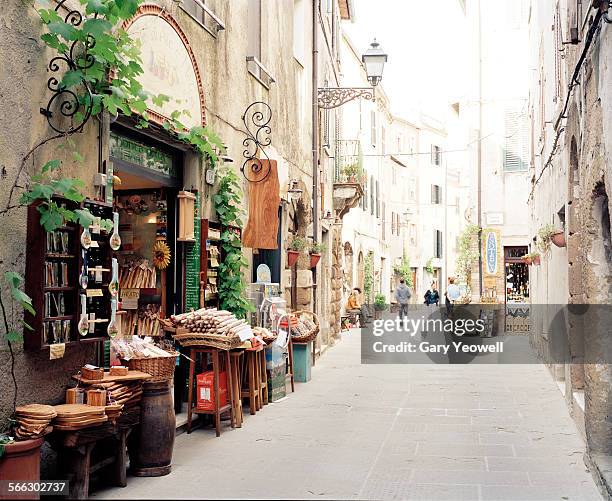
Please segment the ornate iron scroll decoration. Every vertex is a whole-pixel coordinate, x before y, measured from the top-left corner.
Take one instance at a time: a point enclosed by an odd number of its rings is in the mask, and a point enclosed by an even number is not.
[[[358,98],[374,101],[375,97],[374,88],[319,88],[317,96],[319,108],[324,109],[332,109],[341,106],[346,103]]]
[[[71,134],[82,131],[83,127],[92,115],[93,107],[93,94],[89,83],[82,78],[80,84],[85,88],[85,95],[79,97],[75,91],[66,87],[57,76],[51,76],[47,82],[47,87],[53,93],[45,109],[40,107],[40,112],[45,116],[50,127],[55,131],[61,134]],[[63,65],[67,71],[85,70],[91,68],[95,62],[93,55],[89,52],[96,44],[95,38],[89,34],[85,42],[77,40],[72,43],[68,51],[51,59],[48,66],[48,70],[54,73],[58,73]],[[83,23],[84,19],[83,15],[77,10],[71,10],[65,17],[65,22],[77,27]],[[57,0],[56,13],[62,7],[67,0]],[[75,124],[75,117],[82,108],[82,115]]]
[[[272,111],[269,105],[264,102],[259,101],[253,103],[247,107],[242,117],[246,129],[245,133],[247,136],[242,143],[244,147],[243,156],[245,160],[241,168],[241,172],[249,182],[261,182],[267,178],[271,170],[270,159],[264,147],[271,145],[271,129],[270,124],[272,117]],[[263,160],[259,158],[258,154],[260,151],[267,160],[265,166]],[[255,131],[251,130],[251,126],[256,127]],[[260,105],[264,110],[257,109]]]

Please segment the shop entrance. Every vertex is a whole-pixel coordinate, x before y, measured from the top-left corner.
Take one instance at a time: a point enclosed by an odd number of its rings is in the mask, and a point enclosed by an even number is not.
[[[114,206],[119,215],[119,231],[122,241],[121,248],[118,252],[121,309],[127,312],[119,317],[120,334],[128,338],[133,335],[146,336],[164,336],[157,319],[182,311],[182,274],[178,263],[182,263],[182,249],[176,242],[175,232],[177,208],[176,202],[183,169],[181,152],[122,128],[111,131],[110,148],[114,174],[121,180],[114,185]]]
[[[505,279],[505,332],[528,332],[530,329],[529,300],[529,268],[523,257],[528,251],[527,246],[518,246],[514,247],[504,247]]]

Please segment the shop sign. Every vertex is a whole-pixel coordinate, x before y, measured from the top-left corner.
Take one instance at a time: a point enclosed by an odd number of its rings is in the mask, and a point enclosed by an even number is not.
[[[146,145],[126,137],[111,133],[110,138],[110,155],[114,158],[149,169],[168,177],[176,178],[177,175],[172,156],[154,147]]]
[[[502,212],[491,212],[486,214],[486,221],[487,225],[503,225],[504,223],[504,213]]]
[[[485,268],[484,271],[485,276],[488,275],[498,276],[500,273],[500,256],[501,252],[500,241],[500,234],[498,230],[485,230],[483,243],[484,247]]]
[[[122,289],[121,292],[122,303],[121,305],[122,309],[127,310],[134,310],[138,309],[138,302],[140,295],[140,289]]]

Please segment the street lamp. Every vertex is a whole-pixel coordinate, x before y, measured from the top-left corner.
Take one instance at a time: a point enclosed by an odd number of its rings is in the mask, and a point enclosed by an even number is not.
[[[380,44],[374,39],[366,53],[362,55],[362,61],[366,70],[367,78],[372,87],[376,87],[382,79],[384,66],[389,56],[380,48]]]
[[[369,49],[362,55],[362,61],[366,71],[367,80],[372,87],[360,88],[355,87],[351,88],[327,87],[318,89],[318,107],[324,109],[330,109],[338,107],[357,98],[362,98],[374,101],[374,89],[380,82],[382,78],[384,66],[389,56],[380,48],[380,44],[375,39],[371,44]]]

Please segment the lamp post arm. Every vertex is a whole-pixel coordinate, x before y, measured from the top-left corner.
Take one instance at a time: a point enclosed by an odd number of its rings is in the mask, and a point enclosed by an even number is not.
[[[373,101],[375,100],[375,93],[373,87],[355,88],[337,88],[318,88],[318,104],[320,109],[331,109],[339,107],[355,99],[360,98]]]

